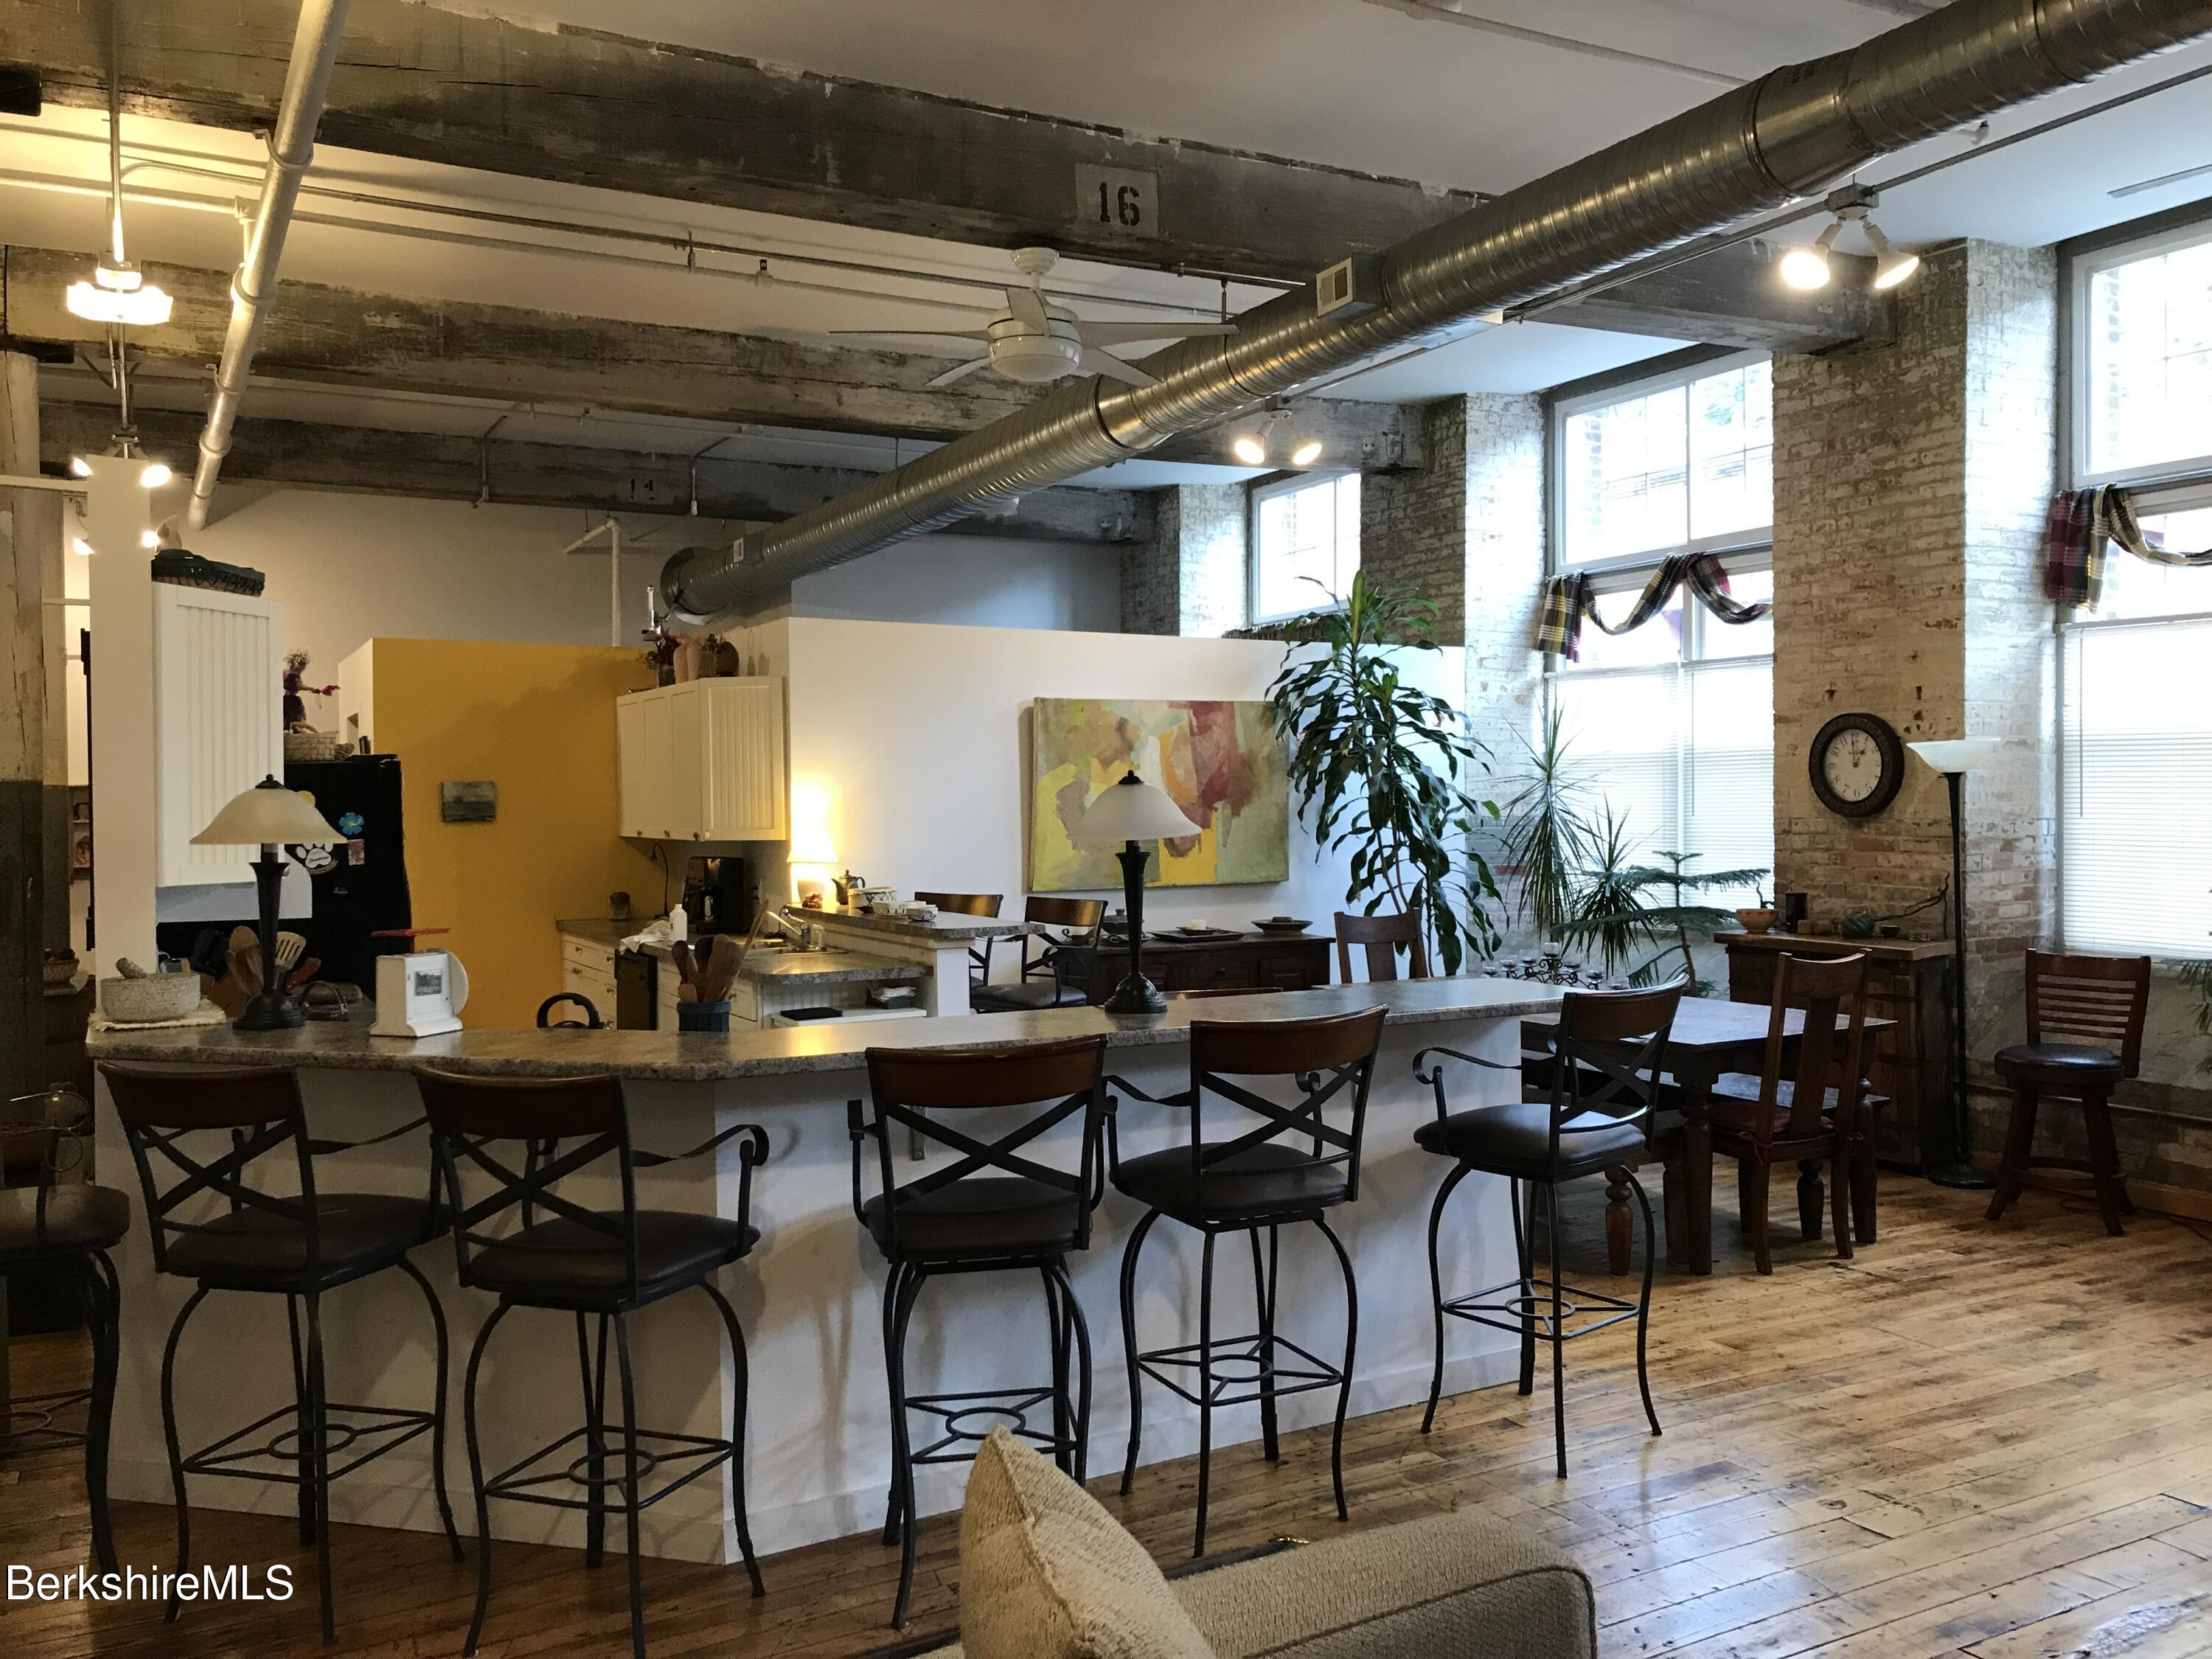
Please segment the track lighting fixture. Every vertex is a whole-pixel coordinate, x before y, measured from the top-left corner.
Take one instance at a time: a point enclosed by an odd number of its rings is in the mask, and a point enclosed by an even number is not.
[[[1846,222],[1857,224],[1877,262],[1873,287],[1887,291],[1910,279],[1921,264],[1917,255],[1896,248],[1869,216],[1880,199],[1876,192],[1859,186],[1849,186],[1833,192],[1826,198],[1826,206],[1834,216],[1810,246],[1791,248],[1780,261],[1779,274],[1784,284],[1804,292],[1824,289],[1832,277],[1829,257]]]
[[[161,489],[171,482],[174,475],[171,468],[165,464],[156,461],[147,464],[140,475],[139,482],[142,488],[149,490]]]
[[[1272,400],[1257,427],[1237,434],[1231,441],[1231,452],[1242,465],[1256,467],[1266,465],[1278,455],[1291,467],[1309,468],[1322,459],[1325,447],[1318,437],[1299,428],[1285,400]]]
[[[1841,230],[1840,218],[1825,227],[1811,247],[1794,247],[1784,255],[1780,266],[1780,276],[1788,286],[1803,291],[1816,291],[1830,283],[1832,274],[1828,256]]]

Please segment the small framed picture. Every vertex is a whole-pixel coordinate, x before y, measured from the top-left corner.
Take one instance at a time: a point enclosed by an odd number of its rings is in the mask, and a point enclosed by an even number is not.
[[[497,783],[488,781],[442,781],[441,783],[441,820],[447,823],[483,823],[495,820],[497,810]]]

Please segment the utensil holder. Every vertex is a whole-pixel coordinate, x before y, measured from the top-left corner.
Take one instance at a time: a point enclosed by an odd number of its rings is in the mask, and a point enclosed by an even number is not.
[[[677,1003],[678,1030],[684,1032],[726,1033],[729,1028],[729,1002],[726,1000],[710,1004],[684,1002]]]

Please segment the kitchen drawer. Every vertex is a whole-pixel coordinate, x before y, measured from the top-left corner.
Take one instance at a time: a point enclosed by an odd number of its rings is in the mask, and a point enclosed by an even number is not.
[[[611,945],[604,945],[571,934],[562,935],[562,956],[564,965],[574,964],[586,970],[604,973],[611,981],[612,976],[615,951]]]
[[[1222,951],[1174,959],[1170,975],[1170,988],[1182,990],[1203,989],[1255,988],[1263,983],[1256,972],[1254,958],[1248,953]]]

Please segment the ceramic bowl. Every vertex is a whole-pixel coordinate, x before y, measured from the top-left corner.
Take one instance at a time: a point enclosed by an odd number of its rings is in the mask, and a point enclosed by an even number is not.
[[[1778,914],[1772,908],[1746,908],[1736,909],[1734,914],[1746,932],[1753,934],[1764,934],[1771,929]]]
[[[111,977],[100,980],[99,1000],[102,1014],[118,1024],[143,1024],[184,1018],[196,1012],[203,998],[199,975],[190,971],[137,977]]]

